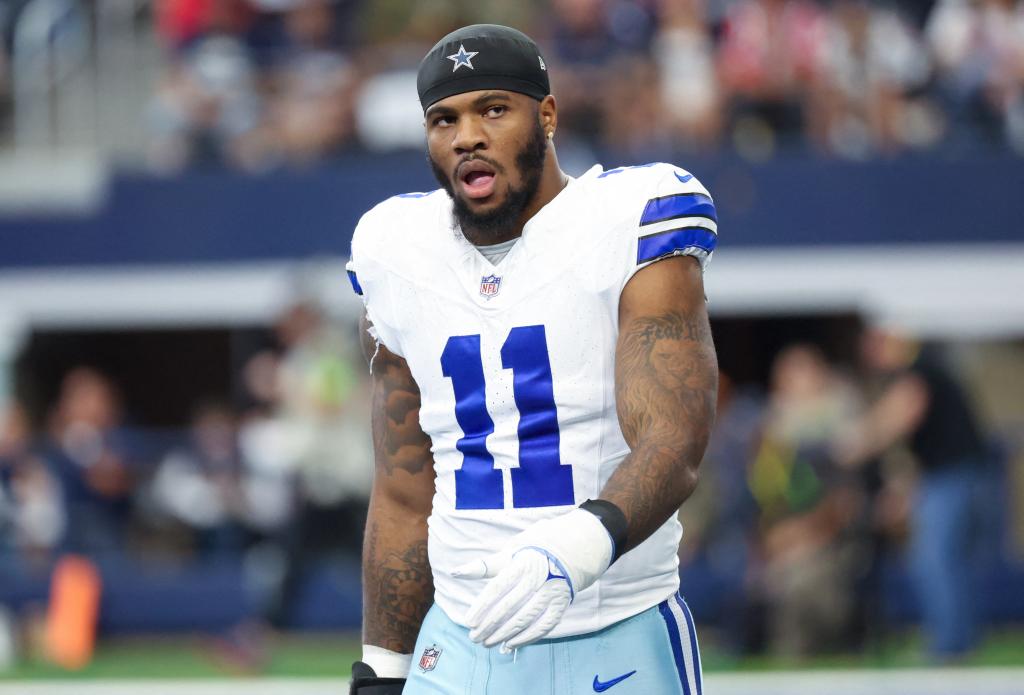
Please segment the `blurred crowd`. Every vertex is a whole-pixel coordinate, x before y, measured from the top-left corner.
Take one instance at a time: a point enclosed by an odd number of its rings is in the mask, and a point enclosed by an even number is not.
[[[685,589],[696,591],[698,614],[714,615],[719,643],[737,655],[769,651],[793,659],[863,648],[883,630],[892,588],[884,586],[883,567],[906,562],[933,658],[958,660],[976,645],[986,616],[979,586],[995,557],[999,523],[1001,465],[973,412],[972,400],[940,350],[876,328],[861,337],[860,365],[835,365],[813,344],[791,344],[777,353],[766,388],[738,384],[722,374],[719,414],[697,493],[681,510],[686,532],[680,553]],[[297,304],[281,317],[268,347],[253,350],[238,375],[242,388],[236,403],[198,402],[187,433],[170,438],[130,427],[114,383],[92,367],[76,367],[67,373],[46,422],[35,434],[24,409],[12,403],[0,424],[0,574],[45,570],[63,553],[191,564],[226,560],[273,571],[257,572],[258,624],[285,627],[304,576],[326,557],[357,564],[371,476],[367,373],[350,328],[341,329],[310,304]],[[695,572],[704,574],[704,589],[688,583]]]
[[[1024,151],[1024,1],[1010,0],[560,0],[517,3],[326,0],[160,0],[157,27],[167,54],[166,72],[149,107],[152,164],[167,169],[214,163],[256,170],[327,159],[350,149],[420,148],[422,134],[413,81],[418,60],[439,37],[462,24],[483,21],[510,23],[535,36],[545,50],[561,112],[558,144],[593,155],[603,149],[638,158],[674,151],[727,148],[756,161],[797,146],[851,160],[938,147],[957,154],[976,148]]]
[[[142,19],[153,27],[165,59],[144,118],[149,135],[146,157],[154,169],[167,170],[215,165],[257,171],[329,160],[352,149],[380,150],[422,147],[422,120],[415,94],[415,71],[420,57],[445,33],[469,22],[496,22],[521,28],[539,41],[551,68],[554,92],[562,108],[558,143],[592,161],[608,150],[638,160],[666,152],[731,150],[755,162],[795,148],[850,160],[935,149],[957,155],[979,148],[1024,153],[1024,2],[1020,0],[526,0],[517,3],[483,0],[152,0]],[[0,136],[12,114],[14,28],[30,0],[0,0]],[[89,10],[89,0],[66,0]]]
[[[366,395],[368,376],[353,334],[328,321],[313,304],[301,303],[282,315],[266,347],[253,351],[238,376],[240,391],[235,401],[212,399],[197,402],[186,432],[170,432],[135,426],[112,379],[91,366],[75,366],[66,373],[46,420],[34,428],[26,408],[14,400],[0,411],[0,577],[31,576],[47,572],[57,558],[70,553],[105,560],[182,566],[225,561],[253,568],[249,589],[260,605],[261,620],[280,627],[288,623],[295,593],[315,563],[334,559],[358,565],[372,470]]]
[[[684,507],[683,567],[702,566],[720,588],[722,641],[738,655],[766,650],[795,660],[822,653],[860,651],[884,638],[893,595],[883,576],[887,562],[906,563],[931,657],[939,661],[958,661],[976,645],[987,615],[982,588],[998,552],[1001,464],[992,443],[980,427],[969,396],[939,346],[923,346],[897,333],[872,328],[862,336],[858,367],[832,365],[817,346],[792,344],[776,355],[767,392],[734,385],[727,374],[722,377],[717,425],[705,459],[703,478],[695,499]]]

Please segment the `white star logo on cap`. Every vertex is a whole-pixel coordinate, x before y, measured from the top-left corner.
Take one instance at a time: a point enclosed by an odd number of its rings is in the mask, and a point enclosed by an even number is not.
[[[447,59],[452,60],[454,64],[453,71],[454,72],[464,65],[472,70],[474,67],[471,62],[472,58],[479,54],[476,52],[468,52],[461,43],[458,52],[455,54],[447,56]]]

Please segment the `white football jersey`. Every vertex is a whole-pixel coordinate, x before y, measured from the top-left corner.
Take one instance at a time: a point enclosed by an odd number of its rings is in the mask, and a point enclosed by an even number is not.
[[[454,228],[451,200],[443,190],[397,196],[377,205],[362,218],[354,234],[349,272],[355,290],[361,293],[378,341],[406,360],[421,392],[420,425],[431,438],[436,480],[428,543],[437,604],[458,624],[485,581],[453,578],[452,568],[499,550],[511,537],[538,520],[558,515],[598,494],[629,450],[619,427],[614,390],[614,365],[620,292],[634,273],[654,261],[673,255],[693,255],[706,265],[716,244],[716,213],[708,192],[692,175],[666,163],[604,170],[598,165],[571,182],[527,223],[519,242],[494,266]],[[674,516],[643,543],[619,559],[593,586],[578,594],[550,638],[592,632],[652,607],[678,589],[677,550],[683,529]]]

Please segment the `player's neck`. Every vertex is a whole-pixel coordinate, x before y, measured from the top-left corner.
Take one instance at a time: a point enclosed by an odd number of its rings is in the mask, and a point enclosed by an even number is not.
[[[560,168],[554,148],[550,143],[545,158],[544,168],[536,195],[523,212],[518,223],[518,227],[515,231],[515,236],[520,236],[527,222],[549,203],[565,188],[569,181],[568,177]]]

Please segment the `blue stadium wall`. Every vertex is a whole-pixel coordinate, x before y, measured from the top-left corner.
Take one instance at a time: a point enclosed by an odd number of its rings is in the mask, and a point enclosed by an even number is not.
[[[15,268],[276,260],[347,255],[352,229],[362,213],[378,201],[400,192],[429,190],[436,187],[421,154],[359,155],[317,169],[242,176],[228,172],[195,172],[173,177],[125,173],[115,175],[99,208],[89,213],[60,215],[0,215],[0,268]],[[969,244],[1024,242],[1024,160],[1006,156],[949,161],[935,158],[912,158],[866,163],[845,163],[809,158],[777,159],[760,166],[722,158],[707,160],[678,157],[677,162],[700,177],[717,200],[723,248],[926,243]]]

